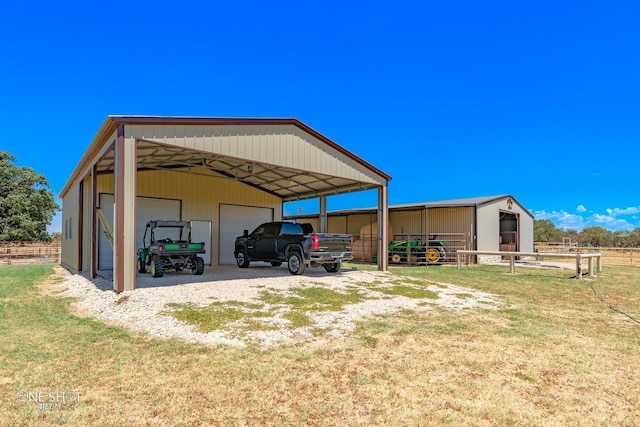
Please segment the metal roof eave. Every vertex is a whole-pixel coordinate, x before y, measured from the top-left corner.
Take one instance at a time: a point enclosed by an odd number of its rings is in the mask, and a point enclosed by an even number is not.
[[[391,180],[391,176],[383,172],[297,119],[293,118],[237,118],[181,116],[139,116],[111,115],[106,118],[60,193],[59,197],[63,198],[85,172],[96,160],[98,154],[105,146],[119,125],[148,124],[164,125],[168,124],[181,125],[263,125],[267,124],[276,125],[292,125],[317,138],[327,145],[355,161],[383,179],[387,182]],[[283,201],[297,200],[305,198],[312,198],[317,196],[306,194],[293,197],[283,197]],[[337,190],[324,190],[318,195],[331,194],[338,194]],[[354,189],[343,192],[359,191]],[[358,184],[364,188],[368,185]]]

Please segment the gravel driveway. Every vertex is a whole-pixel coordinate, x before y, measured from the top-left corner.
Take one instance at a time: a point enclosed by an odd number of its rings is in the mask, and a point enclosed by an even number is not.
[[[290,275],[286,266],[253,265],[247,269],[240,269],[235,266],[208,267],[202,277],[186,273],[167,273],[161,278],[152,278],[150,274],[138,275],[136,290],[117,293],[113,291],[111,271],[101,271],[96,279],[92,280],[81,274],[72,275],[61,269],[65,279],[59,286],[61,297],[76,297],[74,308],[79,314],[94,317],[110,324],[122,325],[131,330],[165,338],[178,338],[203,344],[243,346],[250,344],[265,347],[284,342],[304,343],[311,345],[346,336],[355,328],[357,322],[374,316],[404,310],[428,310],[436,306],[459,310],[479,307],[495,308],[500,304],[494,296],[474,290],[445,284],[416,283],[415,279],[403,279],[387,272],[344,269],[337,273],[327,273],[321,268],[310,268],[301,276]],[[235,306],[265,304],[260,298],[265,292],[287,294],[293,289],[320,287],[338,292],[356,292],[364,297],[360,302],[346,305],[335,311],[313,311],[307,313],[313,325],[293,328],[283,315],[287,307],[271,307],[272,315],[259,319],[271,326],[268,330],[244,330],[240,334],[234,325],[209,332],[201,332],[194,326],[184,323],[167,313],[169,303],[190,304],[203,307],[216,302]],[[419,298],[400,295],[390,295],[384,291],[399,285],[404,289],[426,289],[438,294],[429,298]],[[318,330],[324,331],[319,337]]]

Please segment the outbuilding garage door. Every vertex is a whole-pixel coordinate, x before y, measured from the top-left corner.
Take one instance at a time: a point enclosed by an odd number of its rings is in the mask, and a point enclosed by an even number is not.
[[[235,258],[233,252],[236,237],[241,235],[245,229],[251,232],[259,225],[265,222],[269,222],[273,220],[273,209],[256,207],[232,205],[220,204],[220,228],[219,265],[231,264],[235,264]]]
[[[142,247],[146,223],[150,220],[180,220],[181,210],[181,201],[170,199],[160,199],[141,197],[136,197],[136,249]],[[99,225],[98,268],[101,270],[106,270],[113,269],[113,251],[103,231],[102,224]],[[114,194],[100,194],[100,206],[113,231],[114,203]]]

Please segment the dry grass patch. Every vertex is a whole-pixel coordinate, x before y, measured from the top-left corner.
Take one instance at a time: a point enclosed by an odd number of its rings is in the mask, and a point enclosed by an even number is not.
[[[460,270],[421,268],[396,270],[396,274],[420,275],[425,280],[454,284],[500,295],[509,305],[499,310],[407,310],[361,322],[350,338],[311,348],[289,345],[262,351],[255,348],[206,347],[173,340],[159,340],[133,336],[122,329],[69,314],[70,301],[39,295],[34,285],[51,273],[51,267],[29,266],[14,270],[0,269],[0,417],[6,425],[202,425],[498,425],[505,426],[632,425],[640,418],[640,386],[636,366],[640,366],[640,334],[638,325],[596,300],[587,282],[579,282],[554,273],[501,275],[502,268],[483,267]],[[618,306],[636,315],[640,293],[640,270],[608,269],[599,277],[588,280],[607,298],[616,298]],[[37,392],[80,391],[80,401],[66,403],[58,410],[40,410],[37,403],[17,401],[20,391]],[[300,293],[287,296],[304,300]]]

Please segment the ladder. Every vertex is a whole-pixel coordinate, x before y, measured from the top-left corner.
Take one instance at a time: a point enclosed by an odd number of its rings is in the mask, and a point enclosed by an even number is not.
[[[112,230],[105,215],[104,214],[101,208],[97,207],[96,210],[99,219],[102,225],[104,233],[109,243],[113,250],[113,235]]]

